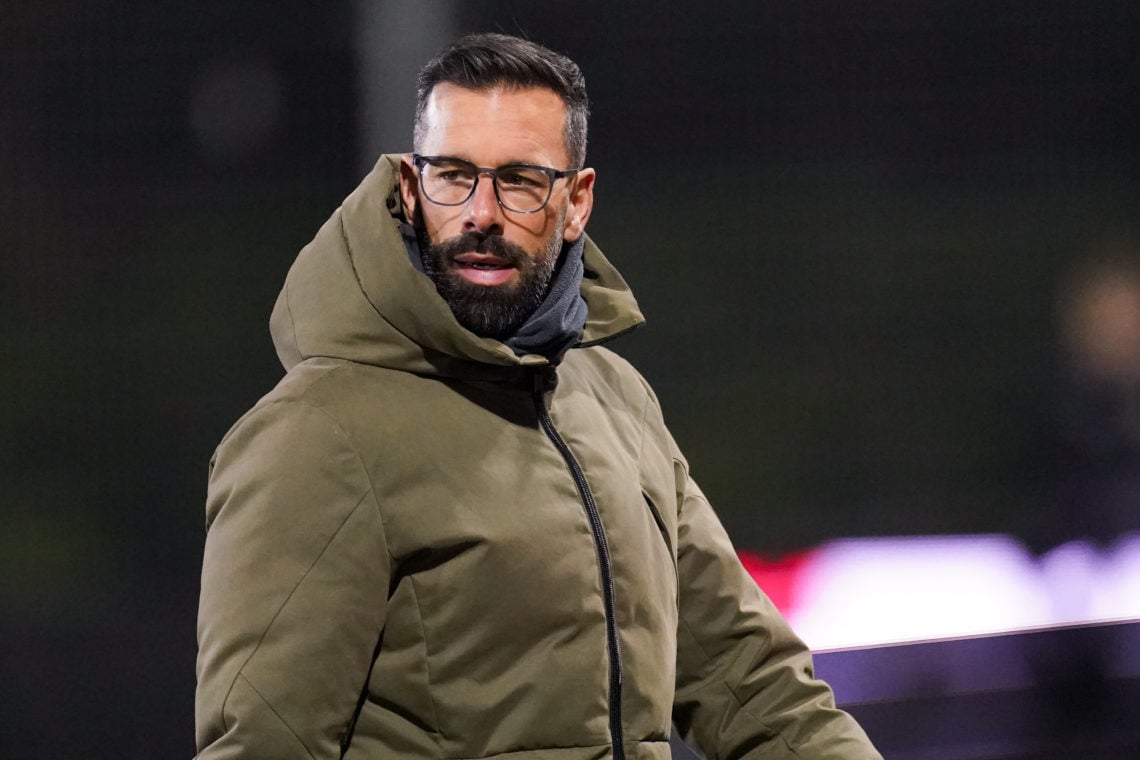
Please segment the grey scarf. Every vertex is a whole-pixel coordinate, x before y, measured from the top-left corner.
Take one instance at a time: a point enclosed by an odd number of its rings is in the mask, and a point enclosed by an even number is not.
[[[503,342],[518,355],[532,353],[546,356],[552,363],[558,363],[567,350],[580,341],[587,316],[587,306],[580,292],[584,269],[583,253],[585,236],[572,244],[564,246],[561,261],[555,271],[549,292],[537,309],[511,337]]]

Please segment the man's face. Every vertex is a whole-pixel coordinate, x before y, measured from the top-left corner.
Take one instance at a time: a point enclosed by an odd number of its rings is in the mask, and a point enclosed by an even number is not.
[[[418,187],[418,173],[407,155],[401,167],[401,193],[408,217],[419,233],[426,270],[462,325],[480,335],[505,338],[521,325],[545,297],[563,242],[574,242],[581,235],[592,207],[594,172],[590,168],[555,182],[549,202],[538,213],[524,214],[506,210],[498,204],[490,175],[481,175],[473,195],[461,206],[442,206],[427,200]],[[435,86],[423,112],[421,145],[416,146],[419,154],[460,158],[482,167],[496,167],[515,162],[563,169],[568,168],[569,158],[564,135],[567,108],[555,93],[544,88],[471,90],[445,83]]]

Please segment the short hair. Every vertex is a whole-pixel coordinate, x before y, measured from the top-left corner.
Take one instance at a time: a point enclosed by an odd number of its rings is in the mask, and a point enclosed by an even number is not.
[[[421,144],[424,130],[423,115],[428,99],[436,84],[447,83],[473,90],[484,90],[500,87],[516,89],[531,87],[547,88],[557,94],[567,107],[567,115],[564,136],[572,166],[567,168],[583,168],[585,160],[587,135],[588,103],[584,77],[577,64],[568,58],[529,40],[498,33],[481,33],[466,36],[449,45],[423,67],[417,79],[417,101],[415,114],[414,139],[417,148]]]

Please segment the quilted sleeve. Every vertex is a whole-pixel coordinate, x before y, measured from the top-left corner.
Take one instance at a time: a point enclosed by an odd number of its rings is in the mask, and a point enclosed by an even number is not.
[[[680,512],[678,538],[678,558],[680,606],[674,720],[681,734],[695,743],[710,758],[845,760],[882,760],[864,732],[848,714],[836,708],[830,687],[814,677],[810,652],[743,568],[725,532],[698,486],[688,476],[682,459],[678,461]]]
[[[220,445],[212,464],[207,501],[207,523],[198,624],[196,739],[200,760],[339,758],[339,743],[355,711],[384,623],[390,568],[382,521],[368,474],[343,430],[321,410],[297,400],[259,406],[242,420]]]

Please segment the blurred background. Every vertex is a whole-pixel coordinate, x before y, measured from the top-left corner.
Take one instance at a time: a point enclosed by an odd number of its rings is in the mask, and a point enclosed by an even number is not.
[[[1075,541],[1094,557],[1115,555],[1140,522],[1140,6],[1131,0],[796,2],[321,2],[39,2],[8,3],[0,19],[0,443],[1,755],[5,757],[192,757],[195,625],[207,460],[220,436],[282,375],[266,329],[269,312],[291,260],[381,153],[409,151],[415,71],[450,38],[472,30],[524,34],[573,57],[585,70],[592,102],[589,160],[600,176],[590,233],[633,286],[649,324],[613,345],[654,383],[673,431],[737,545],[771,570],[847,537],[998,536],[1031,563]],[[1024,706],[1020,733],[962,747],[979,715],[939,699],[979,687],[923,677],[919,698],[899,687],[845,692],[864,701],[869,730],[889,757],[1140,757],[1136,733],[1120,738],[1140,708],[1135,678],[1098,691],[1080,677],[1104,672],[1103,652],[1137,652],[1135,625],[1057,639],[1058,631],[982,660],[1068,663],[1056,678],[1029,667],[1017,683],[1057,686]],[[821,657],[838,679],[858,683],[884,663],[946,661],[946,652],[910,647],[867,650],[856,660]],[[1116,737],[1093,750],[1073,725]]]

